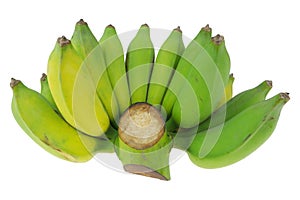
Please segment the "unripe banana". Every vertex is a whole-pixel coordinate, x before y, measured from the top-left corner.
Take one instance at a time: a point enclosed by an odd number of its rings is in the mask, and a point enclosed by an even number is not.
[[[99,42],[100,45],[103,51],[110,81],[118,102],[121,115],[130,105],[130,94],[128,85],[125,65],[124,58],[123,47],[114,27],[113,25],[108,25],[105,29],[103,34]]]
[[[44,149],[50,153],[62,159],[74,162],[85,162],[91,159],[94,153],[101,151],[110,152],[113,150],[111,143],[108,140],[90,137],[81,133],[72,127],[63,120],[60,115],[57,114],[47,100],[47,99],[37,92],[28,88],[19,80],[12,79],[11,84],[10,84],[13,90],[12,109],[13,115],[20,126],[32,139]]]
[[[196,60],[198,55],[202,49],[197,45],[196,41],[195,41],[197,37],[202,46],[209,42],[211,37],[211,29],[208,25],[205,27],[203,27],[195,39],[188,45],[179,61],[175,72],[171,80],[168,88],[164,97],[162,104],[167,113],[169,118],[172,112],[172,109],[180,92],[187,80],[186,79],[184,75],[184,74],[188,74],[192,64],[193,63],[188,60]]]
[[[206,129],[214,127],[223,123],[227,121],[247,108],[255,104],[264,100],[271,89],[272,87],[272,82],[268,80],[266,80],[257,86],[251,89],[242,92],[234,97],[225,104],[218,109],[206,120],[200,124],[198,128],[198,132],[206,130]]]
[[[87,134],[95,136],[100,136],[109,128],[109,119],[101,102],[97,97],[95,85],[92,78],[97,74],[95,69],[91,75],[90,65],[85,65],[80,56],[79,56],[69,40],[64,37],[60,37],[57,41],[56,45],[49,58],[48,65],[48,80],[51,92],[57,106],[60,112],[66,121],[74,127]]]
[[[97,87],[97,93],[104,106],[112,124],[116,127],[117,121],[119,117],[119,111],[118,104],[109,79],[103,51],[99,45],[97,40],[89,28],[87,23],[82,20],[76,23],[75,29],[72,37],[71,42],[78,54],[81,56],[85,66],[87,67],[94,83]]]
[[[202,132],[198,132],[188,150],[189,157],[193,163],[201,167],[208,168],[216,168],[226,166],[234,163],[242,159],[254,151],[269,138],[276,126],[281,110],[286,102],[290,99],[287,93],[281,93],[269,99],[249,107],[224,123],[224,127],[223,124]]]
[[[161,105],[162,101],[173,75],[176,68],[179,60],[185,48],[182,38],[182,32],[179,27],[174,29],[166,40],[162,45],[157,55],[153,68],[150,81],[147,97],[147,102],[153,105]]]
[[[41,91],[40,93],[45,97],[52,107],[58,114],[59,112],[59,111],[54,100],[50,90],[47,78],[47,75],[44,73],[43,73],[41,78],[40,79],[41,87]]]
[[[214,111],[223,95],[224,89],[228,81],[230,66],[230,60],[225,45],[223,36],[218,35],[210,39],[210,32],[208,27],[204,27],[191,43],[183,55],[179,63],[176,71],[185,77],[186,81],[181,88],[180,92],[174,105],[172,111],[172,116],[178,125],[179,123],[182,128],[190,128],[198,124],[204,120]],[[196,100],[191,100],[191,95],[196,96]],[[193,90],[194,95],[188,91],[191,87]]]
[[[153,64],[155,54],[153,45],[150,36],[150,30],[149,25],[145,24],[141,26],[136,35],[130,43],[127,51],[126,58],[126,62],[127,74],[131,96],[131,103],[133,104],[139,102],[146,102],[148,86]]]

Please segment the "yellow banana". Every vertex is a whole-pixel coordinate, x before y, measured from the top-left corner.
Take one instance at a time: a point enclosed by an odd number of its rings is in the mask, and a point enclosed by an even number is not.
[[[57,39],[56,45],[49,58],[48,65],[48,80],[51,92],[59,111],[67,122],[81,131],[93,136],[100,136],[109,128],[109,119],[103,106],[96,94],[96,89],[93,82],[90,77],[91,77],[90,72],[87,65],[85,65],[80,56],[79,56],[69,40],[63,37]]]

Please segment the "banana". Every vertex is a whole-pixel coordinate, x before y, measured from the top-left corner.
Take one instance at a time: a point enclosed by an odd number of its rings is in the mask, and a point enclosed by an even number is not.
[[[111,82],[112,87],[116,96],[121,114],[130,106],[130,96],[126,72],[123,49],[121,42],[117,34],[114,26],[108,25],[105,29],[103,34],[99,42],[100,45],[103,51],[104,57],[106,62],[109,78]]]
[[[45,97],[52,107],[58,114],[59,112],[59,111],[53,98],[50,90],[47,78],[47,75],[44,73],[43,72],[41,79],[40,77],[41,89],[40,93]]]
[[[161,105],[163,98],[168,87],[171,79],[177,66],[179,60],[185,48],[182,38],[182,32],[178,26],[171,33],[164,43],[162,45],[157,55],[155,63],[152,70],[150,82],[147,97],[147,102],[153,105]]]
[[[117,101],[111,85],[110,80],[107,73],[107,69],[104,58],[103,51],[99,45],[97,40],[89,28],[88,24],[81,19],[76,24],[74,32],[71,39],[71,42],[74,48],[81,57],[91,76],[94,83],[97,87],[97,93],[103,105],[104,106],[112,124],[116,127],[117,121],[119,117],[119,110]],[[80,82],[77,83],[80,84]]]
[[[93,76],[100,75],[94,70],[91,76],[89,65],[85,65],[81,58],[77,53],[70,41],[63,36],[57,40],[55,47],[50,56],[48,62],[48,70],[47,70],[49,86],[53,97],[60,112],[67,122],[77,129],[87,134],[94,136],[100,136],[107,130],[110,124],[107,114],[101,102],[96,94],[96,89],[93,80]]]
[[[198,55],[202,49],[197,45],[196,40],[197,36],[193,41],[192,40],[185,50],[177,65],[176,71],[175,72],[170,82],[169,86],[163,99],[162,105],[166,112],[168,116],[168,120],[171,115],[174,104],[183,86],[187,80],[183,74],[188,74],[189,70],[192,66],[191,67],[192,63],[188,60],[188,56],[192,57],[193,55],[194,59],[190,58],[190,60],[196,60]],[[203,27],[198,35],[199,41],[203,44],[201,45],[207,44],[211,37],[211,29],[208,25],[205,27]],[[180,72],[178,71],[181,70]],[[184,72],[182,71],[185,70]]]
[[[79,132],[64,121],[59,114],[57,114],[46,98],[37,92],[27,87],[20,81],[12,78],[10,85],[13,89],[12,110],[14,117],[22,129],[38,144],[44,149],[53,155],[68,161],[77,162],[85,162],[91,159],[94,154],[101,151],[108,152],[113,151],[113,146],[106,138],[96,138],[90,137]]]
[[[271,89],[272,87],[272,81],[266,80],[261,83],[257,86],[251,89],[242,92],[234,97],[221,107],[214,112],[208,119],[201,123],[198,127],[198,132],[201,131],[217,126],[227,121],[247,108],[255,104],[264,100]]]
[[[131,96],[131,103],[133,104],[139,102],[146,102],[148,86],[153,64],[155,54],[153,45],[150,36],[150,29],[147,24],[143,24],[138,31],[136,35],[130,43],[127,50],[126,59],[126,64],[127,74]]]
[[[178,64],[176,72],[184,76],[186,82],[182,84],[184,86],[177,86],[181,88],[176,101],[172,109],[172,117],[177,124],[184,128],[190,128],[198,124],[207,118],[214,111],[223,95],[225,86],[227,84],[230,70],[230,61],[228,53],[225,46],[224,37],[219,35],[218,35],[210,39],[210,31],[209,27],[203,27],[194,40],[190,43]],[[192,100],[192,96],[196,96],[196,100]],[[189,92],[189,89],[193,89],[193,93]]]
[[[221,99],[216,109],[220,107],[224,104],[229,100],[232,98],[233,94],[233,84],[235,79],[233,75],[234,74],[230,74],[227,85],[225,86],[224,95]]]
[[[225,123],[215,127],[202,132],[198,132],[187,152],[192,162],[198,166],[206,168],[214,168],[223,167],[234,163],[242,159],[254,151],[269,138],[275,128],[281,111],[285,103],[289,101],[289,97],[287,93],[281,93],[267,100],[262,101],[247,108],[246,109],[227,121]],[[215,143],[215,139],[217,139]]]

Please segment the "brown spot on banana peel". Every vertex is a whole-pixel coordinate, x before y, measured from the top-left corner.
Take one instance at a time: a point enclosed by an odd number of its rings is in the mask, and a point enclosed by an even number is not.
[[[60,149],[52,145],[49,140],[47,136],[45,135],[44,134],[44,138],[43,140],[41,139],[42,142],[48,146],[56,151],[67,160],[74,162],[78,161],[72,156],[71,155],[64,152]]]

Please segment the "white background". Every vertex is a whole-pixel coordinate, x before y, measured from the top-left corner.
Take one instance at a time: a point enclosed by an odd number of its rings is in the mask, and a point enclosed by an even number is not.
[[[0,199],[85,199],[149,199],[162,198],[223,199],[299,199],[300,159],[299,107],[299,73],[300,41],[299,7],[296,1],[287,0],[283,1],[187,1],[122,1],[56,1],[11,0],[0,2],[0,59],[0,100],[1,134],[0,143],[1,160],[0,169]],[[251,155],[238,163],[228,167],[212,170],[199,168],[192,164],[186,155],[171,166],[172,181],[166,182],[144,177],[116,172],[100,164],[95,160],[82,164],[71,163],[58,159],[44,151],[29,138],[19,127],[12,117],[10,106],[12,92],[9,86],[10,77],[20,79],[29,87],[39,90],[39,79],[42,73],[46,71],[47,60],[58,36],[65,35],[70,38],[74,25],[80,18],[84,18],[96,36],[100,37],[106,25],[113,24],[119,33],[136,29],[146,21],[152,28],[172,29],[179,25],[187,37],[193,38],[203,26],[209,23],[213,30],[213,34],[221,33],[225,38],[232,63],[231,71],[235,74],[234,94],[255,86],[265,79],[273,80],[273,88],[269,96],[282,92],[291,92],[291,100],[284,108],[277,127],[273,135],[264,145]]]

